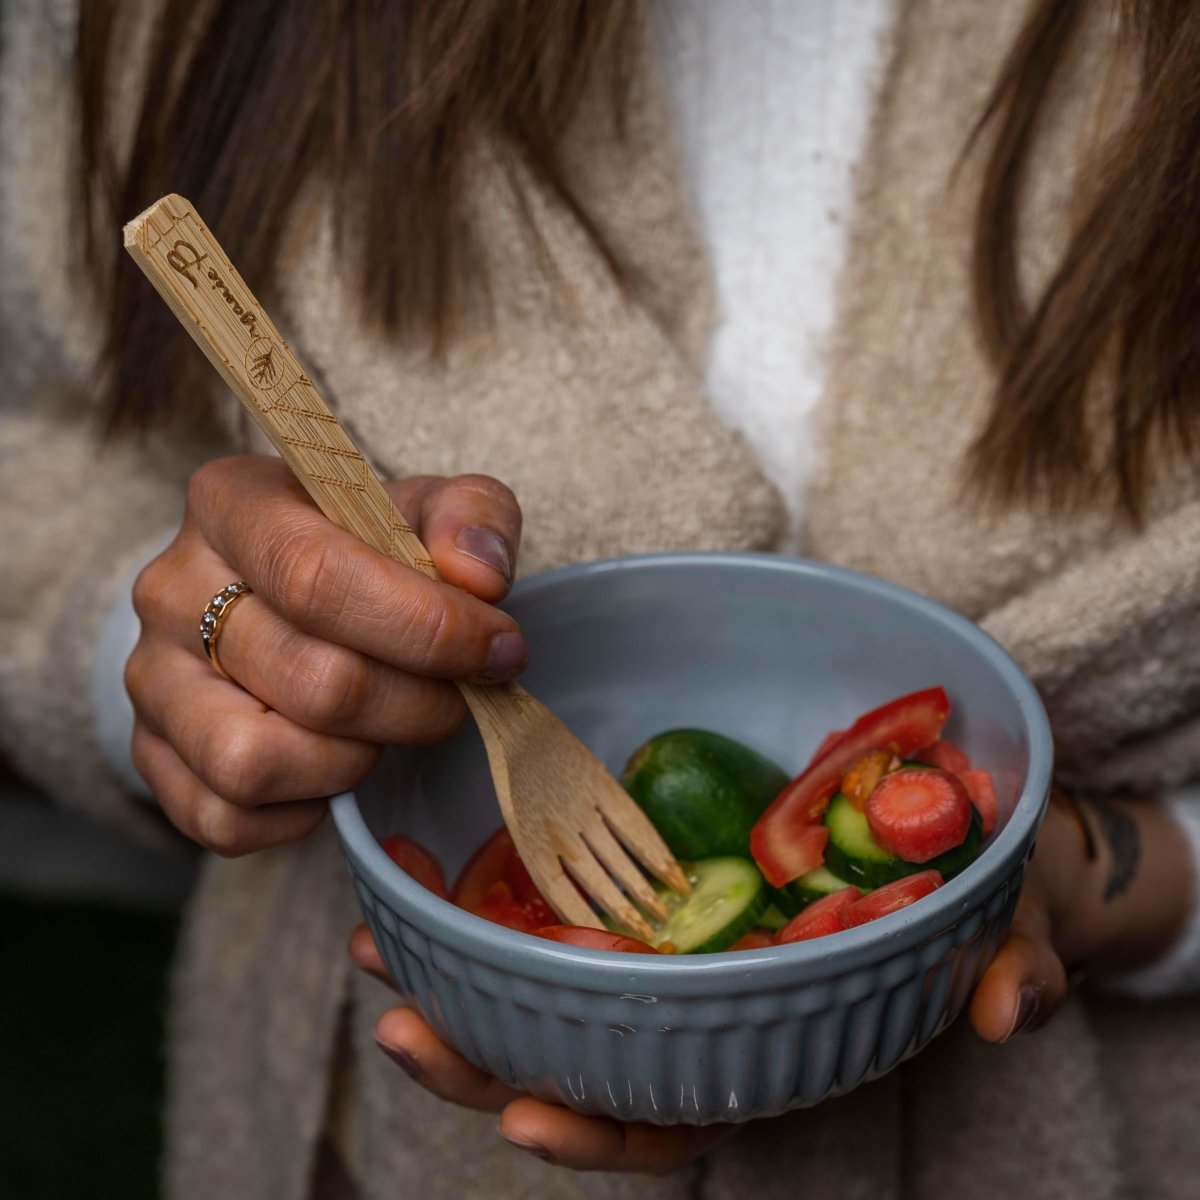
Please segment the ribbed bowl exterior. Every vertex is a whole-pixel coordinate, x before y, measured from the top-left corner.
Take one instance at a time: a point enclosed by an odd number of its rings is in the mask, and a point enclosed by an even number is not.
[[[673,993],[659,984],[654,993],[589,990],[485,962],[406,919],[369,882],[350,854],[349,861],[364,916],[394,980],[440,1035],[478,1066],[522,1091],[591,1114],[662,1124],[738,1122],[812,1105],[884,1074],[923,1047],[962,1011],[973,987],[1008,930],[1020,889],[1024,863],[951,925],[901,950],[882,942],[877,959],[856,968],[812,974],[732,995],[715,976],[713,989]]]
[[[719,730],[791,767],[829,732],[893,696],[941,683],[953,701],[948,735],[994,777],[1001,819],[977,863],[914,906],[840,934],[761,950],[690,956],[612,954],[566,946],[490,924],[425,891],[387,858],[378,840],[398,831],[426,845],[454,872],[500,823],[482,744],[469,724],[447,744],[393,751],[360,790],[333,798],[332,813],[365,917],[395,982],[442,1037],[473,1062],[516,1088],[586,1113],[665,1124],[741,1121],[811,1105],[877,1077],[920,1049],[958,1015],[1009,926],[1047,801],[1053,757],[1048,723],[1036,691],[1007,654],[971,622],[906,589],[832,566],[765,555],[687,554],[630,558],[563,569],[520,582],[507,605],[529,638],[533,655],[526,682],[615,771],[649,734],[679,726]]]

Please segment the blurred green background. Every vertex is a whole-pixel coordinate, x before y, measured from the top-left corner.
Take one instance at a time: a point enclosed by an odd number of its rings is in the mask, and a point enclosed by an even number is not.
[[[157,1168],[161,1142],[164,1024],[169,968],[178,927],[178,911],[192,881],[188,860],[166,860],[77,818],[54,810],[17,785],[0,787],[0,1082],[0,1197],[22,1200],[146,1200],[159,1196]]]

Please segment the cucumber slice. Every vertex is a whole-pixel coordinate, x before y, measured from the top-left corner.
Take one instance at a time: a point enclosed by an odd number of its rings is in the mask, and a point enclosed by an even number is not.
[[[844,794],[838,793],[832,802],[824,820],[831,833],[825,855],[825,866],[835,875],[861,888],[872,889],[924,870],[937,869],[946,880],[959,873],[978,857],[982,843],[982,825],[977,813],[973,813],[967,836],[960,845],[923,864],[911,863],[890,855],[876,842],[864,813],[858,810]]]
[[[770,903],[758,921],[758,927],[774,932],[785,926],[790,918],[785,915],[776,904]]]
[[[788,920],[797,915],[804,905],[804,901],[797,895],[790,883],[781,888],[776,888],[768,884],[768,906],[776,909],[784,918]]]
[[[789,781],[783,769],[747,747],[722,735],[699,729],[676,729],[655,736],[631,756],[621,775],[621,783],[641,807],[677,858],[692,861],[728,856],[750,858],[749,835],[759,816]]]
[[[825,856],[825,866],[837,876],[864,887],[873,888],[901,877],[908,865],[890,855],[878,845],[871,832],[865,815],[841,792],[833,798],[824,820],[830,834]]]
[[[790,887],[794,895],[806,904],[842,890],[851,885],[845,879],[838,876],[826,867],[821,866],[794,880]]]
[[[669,941],[679,953],[709,953],[725,950],[759,922],[767,906],[767,890],[764,880],[754,863],[743,858],[722,857],[706,859],[683,865],[693,889],[686,898],[662,889],[660,893],[668,903],[669,918],[657,932],[652,942],[656,946]]]

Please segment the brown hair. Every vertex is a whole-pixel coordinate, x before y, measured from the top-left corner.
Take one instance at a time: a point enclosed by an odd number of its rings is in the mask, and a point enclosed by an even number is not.
[[[487,280],[466,213],[464,169],[471,148],[484,140],[573,212],[615,272],[620,265],[574,190],[561,151],[563,137],[593,81],[605,90],[619,119],[641,14],[638,0],[207,0],[199,15],[190,0],[163,0],[130,153],[113,154],[103,101],[121,42],[119,0],[88,0],[80,14],[79,71],[86,230],[105,230],[106,259],[94,231],[89,250],[109,313],[106,419],[109,431],[144,428],[163,420],[170,405],[195,409],[206,378],[169,315],[106,234],[167,190],[191,195],[268,300],[284,214],[304,179],[319,170],[328,176],[342,233],[358,230],[357,282],[365,316],[399,338],[424,339],[436,352],[474,303],[487,298]],[[988,422],[974,447],[972,475],[993,498],[1069,505],[1089,500],[1104,483],[1125,513],[1137,517],[1147,496],[1147,469],[1160,448],[1192,450],[1200,411],[1200,11],[1189,0],[1034,0],[971,141],[986,149],[974,246],[975,305],[983,338],[999,379]],[[1038,122],[1085,15],[1097,4],[1119,4],[1129,40],[1141,54],[1138,91],[1127,117],[1104,147],[1074,230],[1041,294],[1028,303],[1018,284],[1019,205]]]
[[[474,300],[486,296],[486,277],[466,216],[464,171],[470,151],[484,139],[510,171],[518,163],[581,222],[615,271],[615,259],[572,189],[561,155],[561,140],[594,76],[619,118],[626,91],[639,0],[205,0],[161,0],[130,149],[115,153],[106,100],[121,62],[117,50],[133,33],[121,23],[145,4],[90,0],[80,6],[78,57],[86,251],[108,309],[104,419],[109,433],[149,428],[179,409],[194,410],[208,397],[209,370],[123,252],[113,231],[167,191],[192,198],[219,239],[236,248],[238,265],[269,305],[280,237],[303,181],[323,171],[335,192],[336,232],[357,255],[355,280],[364,315],[398,337],[426,337],[435,353]]]
[[[1005,63],[975,135],[993,137],[980,192],[974,247],[974,288],[979,324],[1000,379],[989,419],[973,450],[974,474],[995,498],[1042,500],[1057,508],[1082,504],[1106,492],[1131,519],[1140,516],[1148,497],[1151,468],[1181,454],[1191,458],[1200,424],[1200,56],[1200,8],[1188,0],[1121,0],[1126,39],[1139,56],[1136,93],[1124,120],[1101,147],[1073,231],[1041,296],[1027,304],[1018,284],[1019,202],[1030,149],[1047,94],[1089,7],[1088,0],[1038,0]]]

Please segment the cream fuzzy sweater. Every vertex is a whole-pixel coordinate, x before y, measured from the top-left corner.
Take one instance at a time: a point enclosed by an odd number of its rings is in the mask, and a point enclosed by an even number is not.
[[[416,1194],[531,1196],[737,1195],[842,1197],[1193,1196],[1200,1156],[1188,1117],[1200,1101],[1200,1016],[1192,1006],[1141,1011],[1076,1001],[1038,1037],[995,1051],[955,1030],[908,1067],[838,1102],[750,1129],[689,1174],[654,1182],[560,1173],[497,1144],[486,1119],[448,1109],[415,1089],[373,1050],[369,1029],[386,996],[345,966],[344,942],[355,904],[328,834],[253,859],[209,864],[189,919],[176,980],[167,1192],[172,1196],[291,1200],[306,1195],[315,1141],[331,1125],[365,1196],[393,1196],[401,1180]],[[1024,6],[903,0],[887,45],[856,192],[825,385],[816,412],[821,464],[807,500],[810,552],[913,585],[979,620],[1014,653],[1042,689],[1055,726],[1064,776],[1079,786],[1151,788],[1196,776],[1200,762],[1200,502],[1193,479],[1164,478],[1148,525],[1136,535],[1113,528],[1102,513],[1063,523],[1017,513],[988,521],[956,500],[954,468],[981,417],[989,382],[969,327],[965,282],[969,195],[946,190],[949,167]],[[479,178],[483,222],[504,298],[495,331],[456,345],[444,367],[380,342],[358,325],[320,237],[292,271],[286,323],[385,472],[487,470],[508,480],[525,501],[527,570],[603,554],[672,547],[769,548],[784,544],[783,506],[744,440],[716,419],[703,388],[711,310],[704,258],[690,223],[666,121],[647,82],[624,147],[598,119],[582,118],[572,140],[573,166],[599,215],[643,281],[632,295],[617,291],[564,215],[534,202],[547,240],[580,302],[568,312],[546,291],[514,216]],[[100,455],[63,399],[94,346],[95,318],[73,289],[62,190],[70,128],[61,93],[70,55],[70,12],[28,2],[4,8],[3,208],[4,424],[0,434],[0,517],[6,586],[0,606],[0,685],[7,753],[58,796],[153,836],[151,817],[110,779],[88,735],[89,653],[110,600],[103,585],[178,506],[188,465],[238,443],[236,420],[222,444]],[[1111,43],[1098,22],[1046,129],[1027,215],[1030,273],[1044,270],[1070,209],[1069,179]],[[867,438],[878,468],[867,480],[849,471]]]
[[[826,353],[846,239],[845,215],[852,203],[852,182],[879,73],[879,54],[895,14],[891,0],[862,0],[852,10],[828,0],[749,0],[737,8],[690,0],[659,0],[653,10],[658,68],[670,94],[687,187],[713,269],[717,313],[707,355],[706,386],[714,411],[745,436],[787,506],[789,525],[783,547],[803,550],[806,489],[817,459],[812,419],[824,384]],[[134,792],[145,790],[129,755],[134,713],[123,688],[123,664],[137,639],[138,624],[131,603],[132,574],[120,583],[96,650],[91,682],[96,736],[113,771]],[[1191,921],[1170,956],[1119,983],[1126,990],[1149,996],[1200,987],[1200,896]],[[1184,788],[1168,796],[1200,872],[1200,788]],[[155,553],[175,532],[170,526],[145,554]]]

